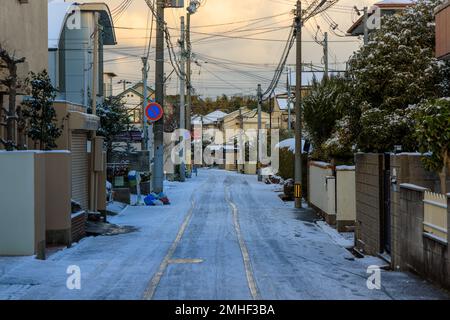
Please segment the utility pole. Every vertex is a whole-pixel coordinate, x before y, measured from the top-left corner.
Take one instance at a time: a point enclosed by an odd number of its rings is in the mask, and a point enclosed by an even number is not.
[[[364,7],[364,20],[363,18],[364,26],[364,45],[367,45],[368,43],[368,33],[369,31],[367,23],[368,21],[368,7]]]
[[[185,43],[185,27],[184,16],[180,17],[181,22],[180,31],[181,29],[180,42],[181,59],[180,64],[181,64],[180,93],[180,129],[185,129],[186,127],[185,99],[186,84],[185,77],[185,56],[186,52]],[[184,153],[184,149],[182,149],[181,152],[180,177],[180,181],[184,182],[186,178],[185,165],[185,159],[186,155]]]
[[[164,17],[164,0],[157,0],[157,17],[156,22],[157,26],[156,35],[156,57],[155,80],[156,84],[155,86],[156,102],[164,108],[164,81],[165,83],[164,74],[164,30],[165,26]],[[153,191],[157,193],[163,192],[164,170],[164,143],[163,139],[164,135],[164,118],[163,118],[154,124],[154,148],[155,152],[154,161],[154,169],[152,173],[152,185],[154,189]]]
[[[186,70],[187,84],[187,88],[186,121],[186,127],[188,131],[191,131],[191,121],[190,117],[191,113],[192,94],[191,77],[191,56],[192,52],[191,49],[190,28],[191,12],[187,11],[186,32],[186,37],[187,53]]]
[[[287,85],[288,103],[288,132],[291,133],[291,103],[292,99],[291,94],[291,68],[289,67],[287,67],[288,74],[287,75]]]
[[[258,181],[262,181],[261,169],[260,156],[261,151],[260,148],[260,133],[262,125],[261,116],[262,93],[262,91],[261,84],[258,84],[257,92],[258,106],[257,110],[258,112],[258,120],[257,141],[257,167]]]
[[[126,91],[126,86],[127,84],[131,84],[131,82],[124,79],[122,80],[121,80],[117,83],[119,84],[123,84],[123,92]]]
[[[302,73],[302,18],[301,1],[297,0],[296,16],[295,20],[296,24],[296,85],[295,114],[296,118],[295,127],[295,187],[294,191],[295,199],[295,208],[302,208],[302,113]]]
[[[325,70],[324,74],[327,79],[329,76],[329,58],[328,49],[328,34],[326,31],[324,34],[324,60]]]
[[[92,97],[92,104],[91,106],[93,115],[96,115],[96,110],[98,87],[98,73],[99,67],[98,62],[99,54],[99,13],[95,12],[94,17],[95,24],[94,35],[93,42],[94,40],[93,58]],[[94,169],[95,167],[95,154],[96,152],[95,147],[96,131],[92,131],[91,150],[91,171],[90,188],[91,186],[90,195],[90,208],[91,212],[97,212],[97,174]]]
[[[143,81],[143,93],[142,114],[142,122],[143,138],[141,146],[142,151],[150,149],[149,148],[149,142],[148,131],[147,122],[145,114],[145,111],[148,104],[148,92],[147,88],[148,68],[148,61],[147,57],[142,57],[143,67],[142,71]]]

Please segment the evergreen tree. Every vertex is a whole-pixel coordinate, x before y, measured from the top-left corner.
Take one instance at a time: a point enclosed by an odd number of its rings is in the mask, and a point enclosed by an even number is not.
[[[31,89],[31,98],[22,103],[23,107],[21,111],[23,119],[26,121],[26,133],[35,143],[35,148],[39,143],[39,150],[49,150],[57,148],[56,141],[62,134],[62,128],[57,125],[56,111],[52,105],[56,95],[56,91],[52,84],[48,74],[45,70],[37,74],[32,72],[26,80],[26,83],[30,85]]]
[[[100,127],[97,132],[98,135],[104,137],[106,146],[107,147],[108,157],[109,157],[113,149],[113,144],[115,137],[119,134],[127,131],[130,127],[131,122],[129,114],[122,101],[118,97],[106,98],[102,104],[98,104],[96,110],[96,114],[100,119]]]
[[[310,93],[303,99],[303,113],[306,129],[314,147],[316,157],[321,158],[324,156],[324,143],[330,138],[336,127],[336,123],[342,116],[342,111],[348,103],[349,97],[347,90],[347,84],[344,78],[325,78],[320,82],[315,79],[313,81]]]

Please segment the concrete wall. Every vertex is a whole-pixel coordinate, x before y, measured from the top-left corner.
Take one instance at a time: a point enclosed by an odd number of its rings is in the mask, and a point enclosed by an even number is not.
[[[334,224],[336,220],[336,181],[333,172],[332,164],[312,161],[309,164],[308,176],[309,174],[309,203],[324,216],[328,223]]]
[[[50,152],[45,154],[45,187],[46,209],[46,240],[47,244],[59,244],[69,246],[71,243],[70,231],[71,227],[71,152],[63,151]]]
[[[379,154],[361,154],[355,154],[356,172],[355,170],[356,192],[356,220],[355,237],[357,249],[362,250],[368,254],[375,255],[381,252],[381,224],[380,192],[381,188],[380,183],[380,166],[383,164],[379,158],[383,156]]]
[[[425,235],[423,222],[424,220],[424,192],[428,189],[410,184],[400,184],[400,210],[399,214],[402,222],[402,231],[398,236],[398,243],[396,263],[396,269],[403,270],[412,271],[434,282],[447,288],[450,288],[449,257],[449,252],[448,243],[444,243]]]
[[[337,229],[341,232],[347,231],[346,227],[355,225],[356,218],[356,190],[355,171],[354,167],[336,167],[336,184],[337,182],[336,193],[337,200],[336,217]]]
[[[356,170],[356,224],[355,235],[357,248],[363,250],[369,254],[375,255],[383,251],[382,236],[382,218],[383,214],[382,210],[383,192],[382,188],[384,164],[383,158],[383,154],[361,154],[355,154]],[[405,222],[401,219],[400,210],[400,190],[399,185],[405,183],[413,184],[430,189],[435,192],[439,192],[440,186],[438,175],[435,173],[427,171],[423,168],[421,161],[421,155],[417,154],[399,154],[390,156],[390,177],[391,181],[390,206],[391,258],[393,268],[398,265],[400,246],[400,237],[403,231]],[[450,176],[447,185],[450,186]]]
[[[399,185],[405,183],[414,184],[436,192],[440,192],[440,181],[438,176],[435,172],[426,171],[423,167],[421,161],[421,155],[417,154],[401,154],[391,156],[390,167],[391,165],[391,177],[396,183],[391,185],[391,218],[392,246],[391,255],[393,268],[397,266],[399,257],[397,253],[400,249],[399,238],[402,232],[404,225],[400,215],[400,190]],[[448,189],[450,186],[450,176],[447,183]]]
[[[0,192],[0,255],[32,255],[36,254],[40,258],[45,258],[45,197],[44,193],[45,189],[45,164],[43,154],[39,152],[29,151],[21,152],[0,152]]]

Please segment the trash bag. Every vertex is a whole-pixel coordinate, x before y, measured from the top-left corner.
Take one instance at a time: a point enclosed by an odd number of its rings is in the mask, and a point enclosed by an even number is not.
[[[162,206],[165,204],[163,202],[159,200],[155,200],[154,203],[155,206]]]
[[[155,201],[158,199],[155,199],[155,197],[151,195],[147,195],[149,196],[145,197],[144,202],[147,206],[155,206]]]
[[[168,198],[167,197],[164,197],[159,199],[164,205],[170,205],[170,202]]]

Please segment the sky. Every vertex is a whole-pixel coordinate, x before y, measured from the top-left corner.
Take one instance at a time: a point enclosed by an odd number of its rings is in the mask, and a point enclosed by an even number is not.
[[[203,0],[200,8],[192,17],[192,51],[194,55],[192,82],[196,93],[203,97],[214,97],[222,94],[233,95],[252,95],[256,93],[257,83],[261,83],[263,90],[268,86],[283,52],[284,45],[288,37],[293,18],[292,11],[295,7],[296,0]],[[331,70],[344,70],[347,59],[361,44],[361,40],[355,37],[344,36],[346,31],[358,17],[353,5],[361,9],[376,2],[372,0],[341,0],[325,12],[308,20],[303,29],[302,40],[303,63],[307,65],[312,63],[315,68],[323,68],[323,47],[314,41],[316,34],[319,41],[323,40],[323,32],[329,32],[329,61]],[[105,71],[117,73],[114,89],[114,93],[119,93],[123,87],[117,81],[126,80],[134,83],[142,79],[142,64],[141,60],[149,41],[151,16],[144,0],[132,0],[128,8],[120,15],[113,16],[118,45],[106,48],[105,61]],[[180,35],[180,17],[186,13],[186,9],[165,9],[165,19],[169,28],[172,41],[178,53],[177,41]],[[154,58],[155,32],[153,32],[150,55],[149,85],[154,87]],[[176,74],[172,73],[167,84],[167,94],[174,94],[178,93],[179,83]],[[113,12],[123,0],[104,0]],[[295,45],[288,59],[288,63],[295,67]],[[283,75],[279,90],[286,86],[287,75]],[[165,69],[167,76],[171,73],[172,67],[166,62]],[[313,0],[303,0],[302,4],[304,8]],[[333,30],[330,26],[333,20],[338,26]],[[212,36],[208,34],[225,35],[228,37]],[[85,2],[97,2],[100,0],[85,0]]]

